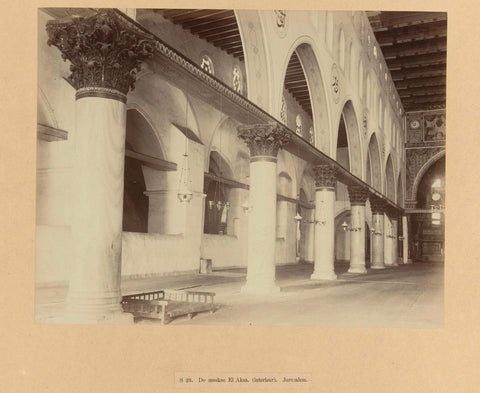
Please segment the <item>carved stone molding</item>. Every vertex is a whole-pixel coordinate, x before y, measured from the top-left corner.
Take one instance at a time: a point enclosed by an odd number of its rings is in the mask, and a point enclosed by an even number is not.
[[[237,127],[239,137],[244,140],[244,141],[249,148],[251,157],[262,156],[277,158],[278,150],[290,142],[290,133],[282,126],[277,123],[266,123],[268,124],[242,125]]]
[[[69,60],[71,64],[70,69],[71,73],[69,80],[77,90],[86,89],[91,93],[97,90],[108,96],[108,92],[113,90],[126,95],[131,88],[133,90],[137,72],[140,71],[140,64],[146,59],[152,56],[155,46],[153,36],[146,34],[122,17],[119,13],[109,9],[100,9],[95,15],[88,17],[72,17],[65,20],[53,20],[47,22],[48,45],[57,47],[61,52],[64,61]],[[110,98],[119,99],[118,93]]]
[[[384,200],[381,198],[375,195],[370,195],[369,198],[372,214],[382,214],[384,213],[387,206]]]
[[[366,201],[367,200],[369,196],[368,189],[362,186],[358,186],[354,185],[356,186],[348,186],[348,189],[349,197],[351,205],[365,205]]]
[[[337,176],[337,169],[332,165],[318,165],[313,167],[314,176],[315,180],[315,186],[318,188],[334,188],[336,184]]]

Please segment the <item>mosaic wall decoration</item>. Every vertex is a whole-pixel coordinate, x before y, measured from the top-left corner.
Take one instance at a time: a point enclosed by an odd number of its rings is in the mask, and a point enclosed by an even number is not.
[[[214,75],[214,71],[213,62],[209,56],[205,54],[202,57],[200,67],[205,71],[212,75]]]
[[[278,34],[283,38],[286,34],[287,20],[287,14],[286,10],[274,10],[275,18],[275,22],[277,29],[276,29]]]
[[[439,114],[434,114],[424,115],[424,141],[430,141],[445,140],[446,131],[445,128],[445,116],[444,112]]]
[[[338,103],[340,96],[340,92],[339,77],[337,67],[335,63],[332,68],[331,75],[331,82],[332,92],[334,99],[335,103]]]
[[[298,114],[297,113],[296,120],[296,134],[301,136],[302,134],[302,119],[300,115]]]
[[[446,137],[446,121],[445,110],[439,111],[417,112],[407,114],[407,144],[416,144],[436,142],[444,142]]]
[[[240,94],[242,93],[242,89],[243,81],[242,74],[240,69],[238,66],[234,66],[233,71],[233,77],[232,82],[234,91]]]

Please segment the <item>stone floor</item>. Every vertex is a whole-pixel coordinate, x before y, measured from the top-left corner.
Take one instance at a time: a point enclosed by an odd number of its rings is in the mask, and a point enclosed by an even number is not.
[[[344,263],[335,264],[338,281],[313,281],[308,279],[314,267],[309,264],[294,264],[277,267],[276,281],[281,290],[279,294],[258,296],[241,294],[240,290],[245,281],[246,269],[231,269],[214,272],[208,275],[190,274],[151,278],[123,280],[122,285],[122,294],[129,294],[160,289],[184,289],[191,288],[200,291],[211,291],[216,293],[215,301],[220,307],[213,315],[206,313],[198,314],[190,320],[185,317],[179,317],[170,322],[170,325],[219,325],[242,326],[246,325],[369,327],[412,328],[442,328],[444,321],[443,303],[444,289],[444,268],[443,263],[420,262],[381,270],[369,270],[367,274],[347,274],[348,265]],[[40,323],[49,323],[62,314],[67,291],[67,287],[43,288],[36,289],[36,321]],[[141,319],[135,322],[141,324],[154,324],[159,322],[152,320]]]

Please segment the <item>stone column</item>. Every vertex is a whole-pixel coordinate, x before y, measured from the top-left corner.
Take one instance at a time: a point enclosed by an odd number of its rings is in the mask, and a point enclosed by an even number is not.
[[[76,117],[74,164],[72,180],[72,252],[71,275],[64,322],[76,323],[133,323],[133,315],[122,312],[120,287],[121,269],[122,227],[126,118],[126,96],[129,90],[134,87],[135,74],[143,60],[151,56],[154,48],[154,41],[128,22],[123,16],[112,10],[100,10],[88,18],[76,17],[63,21],[48,21],[47,28],[49,39],[48,44],[57,47],[62,52],[62,58],[72,63],[70,81],[76,89]]]
[[[242,293],[269,293],[278,292],[279,288],[275,284],[275,251],[276,229],[276,198],[277,158],[278,150],[289,142],[290,134],[284,127],[276,123],[244,125],[238,127],[238,136],[243,139],[250,150],[250,180],[249,201],[250,209],[248,223],[248,249],[247,280],[246,284],[242,289]]]
[[[408,216],[403,216],[402,219],[403,239],[403,263],[405,264],[409,264],[413,262],[409,256],[409,241],[408,220]]]
[[[351,273],[367,273],[365,257],[365,204],[368,197],[368,190],[361,186],[348,186],[349,197],[351,205],[351,213],[350,256],[350,266],[348,272]]]
[[[371,269],[385,269],[384,258],[384,213],[385,205],[383,200],[375,195],[371,195],[369,199],[372,212],[372,227],[373,231],[370,235],[373,237],[372,242],[372,262]]]
[[[398,216],[396,212],[395,212],[391,214],[392,234],[392,261],[394,266],[398,266],[398,258],[399,260],[398,251]]]
[[[334,212],[335,198],[336,168],[331,165],[320,165],[313,168],[315,179],[316,192],[315,193],[315,209],[314,260],[314,271],[310,279],[336,280],[337,276],[334,271],[335,249],[335,210]]]
[[[384,242],[384,261],[386,266],[390,267],[399,266],[394,259],[393,249],[395,240],[394,235],[394,223],[392,217],[392,212],[389,210],[387,210],[385,216],[385,222],[384,226],[385,230]]]

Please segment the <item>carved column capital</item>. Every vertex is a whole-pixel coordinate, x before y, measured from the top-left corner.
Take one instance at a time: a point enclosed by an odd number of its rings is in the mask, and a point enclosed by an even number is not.
[[[278,150],[289,143],[290,139],[290,133],[280,124],[273,122],[272,123],[248,125],[241,125],[237,127],[238,135],[246,144],[250,150],[250,161],[266,160],[269,161],[276,161]]]
[[[385,201],[381,198],[375,195],[370,195],[369,198],[372,214],[381,214],[385,213],[386,205]]]
[[[332,165],[327,164],[325,165],[318,165],[313,167],[314,176],[315,180],[315,186],[318,188],[334,188],[336,184],[337,176],[337,169]]]
[[[392,220],[398,221],[398,220],[400,216],[400,212],[399,212],[395,209],[391,207],[387,208],[386,212],[389,218]]]
[[[71,63],[69,80],[77,90],[76,99],[87,96],[98,96],[117,99],[125,102],[128,91],[134,88],[134,83],[142,61],[152,56],[155,46],[153,36],[145,33],[118,13],[110,9],[100,9],[95,15],[87,17],[74,17],[64,20],[47,21],[48,45],[57,47],[61,52],[64,61],[69,60]]]
[[[365,205],[366,201],[367,200],[369,195],[368,190],[368,189],[362,186],[355,185],[353,186],[348,186],[348,189],[349,197],[351,205]]]

